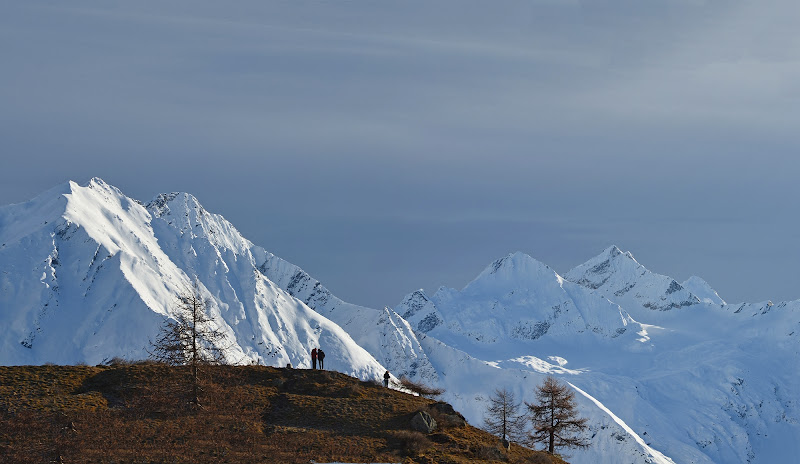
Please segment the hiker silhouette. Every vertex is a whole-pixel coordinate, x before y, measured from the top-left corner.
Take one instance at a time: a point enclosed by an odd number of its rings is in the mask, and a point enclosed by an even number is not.
[[[318,348],[317,351],[317,358],[319,366],[319,369],[324,369],[324,361],[325,355],[324,351],[320,348]]]

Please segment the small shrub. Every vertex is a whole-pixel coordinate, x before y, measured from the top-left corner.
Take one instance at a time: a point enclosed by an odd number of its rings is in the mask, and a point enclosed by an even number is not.
[[[417,431],[403,430],[399,430],[394,433],[394,437],[400,441],[402,449],[408,454],[417,454],[428,449],[432,446],[432,442],[423,434]]]
[[[411,391],[411,392],[419,394],[419,395],[427,398],[431,398],[439,396],[445,392],[445,390],[441,388],[432,387],[424,384],[420,382],[413,381],[404,376],[400,380],[401,386]]]

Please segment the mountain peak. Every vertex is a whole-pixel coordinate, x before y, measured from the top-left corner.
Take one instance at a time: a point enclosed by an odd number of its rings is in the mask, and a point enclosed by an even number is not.
[[[517,272],[532,269],[545,269],[550,270],[550,267],[539,261],[524,253],[518,251],[516,252],[510,253],[504,257],[494,261],[492,264],[485,269],[484,273],[493,274],[504,272]]]
[[[609,280],[612,275],[622,272],[626,274],[634,274],[643,275],[647,270],[635,260],[630,252],[623,252],[617,246],[612,245],[596,256],[571,270],[566,275],[567,279],[592,289],[597,289],[605,285]]]
[[[69,193],[75,193],[80,190],[87,189],[94,191],[108,193],[113,195],[126,196],[118,188],[106,182],[101,177],[93,177],[84,184],[73,181],[68,182],[70,191]]]
[[[429,299],[426,294],[424,290],[425,289],[419,289],[407,295],[406,299],[420,299],[424,301],[429,301]]]
[[[534,281],[546,280],[550,278],[555,279],[560,283],[562,279],[555,271],[545,264],[522,252],[514,252],[496,260],[488,266],[471,282],[464,287],[463,292],[469,289],[478,290],[476,289],[486,290],[490,288],[503,289],[520,287],[524,288]]]
[[[689,306],[699,303],[700,299],[670,277],[653,273],[636,261],[631,252],[624,252],[615,246],[610,246],[597,256],[569,271],[565,276],[568,280],[597,291],[612,301],[622,301],[631,297],[643,307],[648,309],[665,310]]]
[[[195,210],[201,215],[205,213],[205,210],[199,202],[196,197],[188,193],[182,192],[173,192],[169,193],[160,193],[144,206],[156,217],[160,217],[172,214],[178,214],[182,213],[187,214],[189,210]]]
[[[401,305],[407,306],[412,309],[410,312],[405,312],[401,314],[403,318],[408,318],[416,312],[421,308],[430,303],[430,299],[425,293],[424,289],[420,289],[406,295],[401,303]]]
[[[59,184],[37,195],[30,200],[20,203],[0,206],[3,209],[13,209],[18,207],[22,207],[29,210],[39,210],[46,205],[51,205],[57,202],[58,215],[63,214],[63,208],[66,204],[66,200],[65,195],[73,194],[82,189],[87,188],[113,189],[118,192],[118,190],[108,184],[98,177],[93,177],[83,185],[77,182],[70,180]]]
[[[429,332],[444,322],[435,305],[425,293],[422,288],[407,295],[404,299],[394,310],[413,327],[421,332],[425,333]]]
[[[624,253],[615,245],[612,245],[608,247],[600,254],[608,255],[612,257],[618,256],[619,255]]]
[[[623,251],[615,245],[611,245],[593,259],[627,259],[639,264],[636,260],[633,255],[630,251]]]
[[[94,176],[90,179],[87,185],[88,187],[95,186],[107,188],[108,187],[112,187],[112,186],[99,177]]]
[[[703,279],[697,276],[692,276],[680,285],[685,288],[700,299],[701,301],[718,305],[725,305],[727,304],[711,286]]]

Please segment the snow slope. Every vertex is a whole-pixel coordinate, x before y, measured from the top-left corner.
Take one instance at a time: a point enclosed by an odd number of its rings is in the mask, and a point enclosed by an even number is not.
[[[268,252],[259,270],[286,291],[346,330],[360,346],[364,347],[378,359],[396,377],[405,376],[415,380],[435,384],[438,380],[438,375],[428,359],[412,327],[393,310],[386,308],[379,310],[359,306],[345,302],[335,296],[317,280],[298,267]]]
[[[723,305],[727,304],[710,285],[701,278],[697,276],[692,276],[681,284],[688,291],[698,297],[702,302],[719,305]]]
[[[585,374],[581,371],[571,370],[532,356],[525,356],[505,361],[483,361],[453,348],[430,336],[420,335],[420,340],[440,376],[440,385],[447,390],[442,398],[463,413],[470,423],[480,426],[491,394],[495,388],[508,388],[520,401],[535,402],[535,388],[549,375],[570,379]],[[621,462],[671,464],[671,460],[633,436],[624,421],[611,414],[609,410],[587,396],[575,395],[581,415],[589,418],[590,425],[587,433],[591,438],[592,446],[585,451],[572,453],[568,450],[559,450],[565,454],[570,454],[569,463],[615,464]]]

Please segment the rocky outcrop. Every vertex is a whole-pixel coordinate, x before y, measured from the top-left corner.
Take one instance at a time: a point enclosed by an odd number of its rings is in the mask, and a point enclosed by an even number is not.
[[[413,430],[428,434],[433,432],[437,428],[437,424],[433,417],[428,413],[424,411],[418,411],[413,417],[410,424]]]

